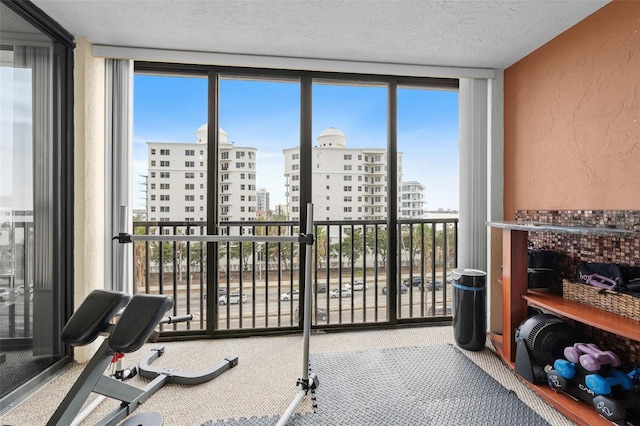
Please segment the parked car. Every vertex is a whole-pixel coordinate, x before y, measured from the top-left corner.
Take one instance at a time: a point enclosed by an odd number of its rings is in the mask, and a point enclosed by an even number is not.
[[[0,288],[0,301],[7,301],[9,298],[9,290],[5,288]]]
[[[442,281],[438,281],[432,282],[431,281],[427,283],[427,290],[432,290],[434,286],[434,282],[435,284],[435,289],[437,290],[441,290],[443,289],[443,285]]]
[[[440,316],[447,316],[452,315],[452,308],[451,306],[447,306],[445,311],[442,306],[438,306],[435,310],[435,315],[434,312],[434,307],[430,306],[428,311],[428,315],[431,316],[435,316],[433,315]]]
[[[316,293],[326,293],[327,291],[327,285],[324,283],[317,283],[316,288]]]
[[[226,296],[227,294],[227,288],[225,287],[218,287],[218,298],[219,300],[221,296]],[[207,293],[205,289],[203,296],[203,299],[206,300],[207,298]]]
[[[325,321],[328,319],[328,315],[326,310],[320,308],[316,308],[316,320],[321,321]]]
[[[290,292],[281,293],[280,298],[281,301],[285,301],[296,300],[299,298],[299,290],[292,290],[294,291]]]
[[[241,294],[237,291],[230,293],[228,299],[226,295],[220,296],[218,300],[218,304],[220,305],[233,304],[239,304],[240,302],[244,303],[247,301],[247,297],[246,293],[242,293],[242,296],[239,295]]]
[[[333,289],[329,294],[330,298],[339,298],[337,297],[349,298],[353,295],[350,289],[344,287],[340,289]]]
[[[405,283],[400,283],[399,286],[399,291],[402,293],[400,294],[404,294],[408,292],[409,288]],[[386,286],[382,288],[382,293],[386,295],[388,291],[388,290],[387,286]]]
[[[16,287],[14,291],[19,295],[24,295],[25,291],[25,289],[24,285],[20,285]],[[29,293],[32,294],[33,294],[33,287],[31,286],[29,286]]]
[[[403,283],[408,286],[419,287],[422,285],[422,278],[420,277],[412,277],[412,278],[404,280]]]
[[[362,291],[366,288],[368,288],[368,287],[364,282],[360,281],[354,281],[353,283],[349,284],[345,284],[345,286],[344,287],[352,291]]]

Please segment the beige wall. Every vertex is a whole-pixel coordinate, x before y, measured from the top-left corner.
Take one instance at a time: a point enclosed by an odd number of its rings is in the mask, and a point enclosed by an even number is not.
[[[101,58],[94,58],[91,51],[92,45],[85,39],[78,39],[74,55],[74,136],[75,140],[74,155],[75,204],[74,209],[74,311],[92,289],[104,289],[104,270],[105,248],[104,233],[105,211],[105,61]],[[74,349],[74,358],[79,362],[87,361],[93,354],[98,343]]]
[[[640,209],[640,1],[619,1],[615,0],[504,71],[504,220],[514,219],[516,209]]]

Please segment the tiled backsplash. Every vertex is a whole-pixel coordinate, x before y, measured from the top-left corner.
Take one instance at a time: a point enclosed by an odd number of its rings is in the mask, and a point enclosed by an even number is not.
[[[516,220],[538,222],[567,226],[577,225],[590,226],[605,228],[616,228],[640,231],[640,211],[620,210],[522,210],[516,212]]]
[[[640,238],[618,237],[540,232],[529,232],[529,239],[535,248],[548,248],[562,253],[561,272],[563,278],[576,280],[576,266],[582,262],[616,263],[624,265],[640,266]],[[516,212],[516,221],[546,223],[563,226],[591,226],[601,228],[616,228],[640,231],[640,211],[612,210],[528,210]],[[612,350],[626,363],[636,367],[640,366],[640,342],[621,337],[586,325],[581,331],[603,350]],[[550,291],[561,291],[560,287]]]
[[[616,263],[625,265],[640,266],[640,238],[616,237],[605,237],[593,235],[584,235],[538,232],[529,232],[529,239],[535,248],[548,248],[564,253],[561,273],[564,278],[575,279],[577,265],[582,262]],[[516,220],[524,222],[538,222],[564,226],[591,226],[603,228],[614,228],[640,231],[640,211],[607,210],[525,210],[516,212]]]

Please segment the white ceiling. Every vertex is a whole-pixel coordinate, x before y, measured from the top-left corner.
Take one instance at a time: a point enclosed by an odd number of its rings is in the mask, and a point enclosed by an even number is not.
[[[119,46],[239,54],[421,65],[485,68],[506,68],[608,3],[610,0],[453,0],[390,1],[352,0],[337,1],[329,0],[138,0],[134,1],[94,0],[32,0],[35,4],[77,38],[83,37],[95,44]]]

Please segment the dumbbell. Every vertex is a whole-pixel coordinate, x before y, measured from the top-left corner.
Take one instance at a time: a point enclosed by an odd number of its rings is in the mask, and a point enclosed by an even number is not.
[[[554,363],[553,368],[560,376],[566,379],[574,379],[576,371],[575,365],[576,364],[563,359],[557,359]]]
[[[547,382],[551,389],[556,390],[561,390],[565,392],[569,389],[571,382],[570,380],[564,377],[560,374],[554,369],[550,369],[547,373]]]
[[[618,370],[612,370],[606,378],[598,374],[590,374],[585,376],[585,385],[597,395],[607,395],[611,393],[611,386],[620,386],[625,390],[633,390],[634,387],[632,379],[626,374]]]
[[[598,413],[608,420],[616,424],[625,421],[627,416],[627,412],[623,403],[610,397],[602,395],[598,395],[592,399],[594,407]]]
[[[640,368],[636,368],[632,370],[626,375],[629,377],[633,380],[640,380]]]
[[[557,359],[554,363],[553,367],[547,371],[547,382],[552,390],[561,390],[567,392],[575,375],[575,364],[563,359]]]
[[[610,365],[617,368],[620,364],[620,359],[611,351],[602,351],[593,343],[586,344],[582,343],[577,343],[572,346],[564,348],[564,355],[570,362],[578,363],[586,370],[592,372],[598,371],[602,365]]]

